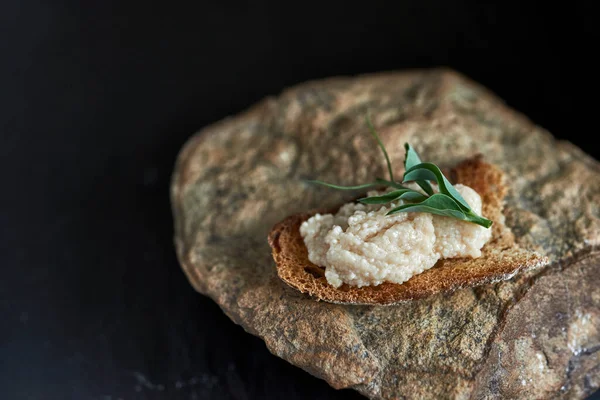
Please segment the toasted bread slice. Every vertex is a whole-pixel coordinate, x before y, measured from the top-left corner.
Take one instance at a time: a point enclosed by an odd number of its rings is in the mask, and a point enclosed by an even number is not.
[[[503,200],[507,190],[502,171],[490,164],[486,163],[478,156],[461,163],[449,172],[449,179],[455,182],[464,184],[476,190],[482,198],[483,204],[482,215],[494,221],[492,238],[483,248],[481,257],[475,259],[467,258],[457,258],[440,260],[431,268],[401,284],[386,282],[377,286],[356,287],[345,284],[336,289],[327,282],[324,273],[325,269],[310,262],[308,258],[308,252],[299,230],[301,224],[317,212],[297,214],[287,217],[272,228],[268,238],[279,276],[286,283],[296,289],[324,301],[345,304],[374,304],[389,305],[421,298],[435,294],[454,291],[460,288],[477,286],[512,278],[517,272],[535,268],[548,263],[548,259],[536,253],[519,248],[515,243],[513,233],[504,225]]]

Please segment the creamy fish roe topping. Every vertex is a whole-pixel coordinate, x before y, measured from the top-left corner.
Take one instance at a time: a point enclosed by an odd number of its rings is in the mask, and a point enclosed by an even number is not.
[[[349,203],[342,206],[336,214],[316,214],[301,225],[300,232],[307,248],[310,261],[315,264],[324,267],[327,281],[336,288],[345,283],[354,286],[375,286],[384,282],[403,283],[413,276],[433,267],[438,260],[446,258],[463,257],[481,257],[481,248],[491,239],[491,230],[476,224],[434,214],[418,212],[403,212],[387,216],[389,210],[403,204],[402,200],[384,205],[366,205],[359,203]],[[475,213],[481,215],[482,202],[479,194],[468,186],[457,184],[455,188],[463,197]],[[368,197],[385,193],[372,191]]]

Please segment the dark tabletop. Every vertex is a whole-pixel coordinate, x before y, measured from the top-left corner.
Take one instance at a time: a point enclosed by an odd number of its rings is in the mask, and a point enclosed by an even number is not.
[[[354,391],[339,391],[269,353],[263,342],[230,321],[211,300],[194,292],[179,267],[172,245],[172,222],[168,193],[169,179],[177,152],[194,131],[298,82],[322,77],[415,67],[450,66],[491,88],[513,106],[559,137],[568,138],[598,158],[600,154],[592,139],[597,136],[597,102],[587,101],[585,95],[597,95],[597,64],[590,59],[598,44],[591,7],[581,2],[512,7],[507,3],[481,5],[481,1],[411,1],[347,3],[261,1],[251,3],[230,1],[152,6],[145,2],[3,0],[0,4],[0,296],[0,399],[142,399],[149,398],[230,399],[315,399],[360,398]]]

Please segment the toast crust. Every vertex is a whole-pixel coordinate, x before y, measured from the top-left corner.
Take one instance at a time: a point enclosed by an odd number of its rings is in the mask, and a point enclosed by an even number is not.
[[[509,279],[519,272],[532,269],[547,264],[549,259],[536,253],[518,247],[510,230],[504,225],[503,200],[507,190],[504,175],[500,169],[483,161],[480,155],[462,162],[449,172],[449,177],[452,181],[470,186],[480,194],[483,203],[482,214],[493,221],[491,240],[482,248],[482,256],[476,259],[466,258],[441,259],[431,268],[401,284],[385,282],[377,286],[356,287],[345,284],[336,289],[327,282],[324,273],[325,269],[310,262],[307,249],[299,230],[301,224],[318,212],[332,212],[332,210],[319,210],[314,212],[291,215],[275,225],[269,234],[268,239],[277,268],[278,276],[290,286],[319,300],[341,304],[390,305],[426,297],[439,293],[449,293],[461,288],[478,286]]]

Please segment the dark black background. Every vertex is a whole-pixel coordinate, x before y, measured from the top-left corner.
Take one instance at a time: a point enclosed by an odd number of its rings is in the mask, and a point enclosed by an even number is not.
[[[173,251],[168,185],[176,154],[187,138],[200,127],[242,110],[267,95],[275,95],[285,87],[308,79],[410,67],[451,66],[489,87],[510,104],[559,137],[568,138],[598,158],[596,108],[597,66],[590,60],[598,45],[591,3],[484,4],[480,1],[298,2],[263,1],[248,3],[235,1],[151,4],[123,2],[3,0],[0,4],[0,262],[0,398],[142,399],[147,398],[232,399],[279,398],[295,399],[360,398],[352,391],[338,391],[270,354],[262,342],[231,322],[212,301],[194,292],[180,270]]]

